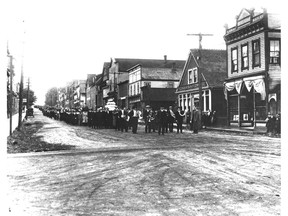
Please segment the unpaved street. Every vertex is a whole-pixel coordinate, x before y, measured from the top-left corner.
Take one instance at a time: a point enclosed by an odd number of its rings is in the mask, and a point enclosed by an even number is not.
[[[33,136],[38,136],[47,143],[55,143],[76,146],[71,150],[53,152],[9,154],[7,162],[8,182],[9,188],[7,198],[11,215],[144,215],[150,216],[163,215],[168,216],[181,215],[248,215],[280,215],[280,139],[257,135],[250,136],[210,131],[202,131],[196,135],[186,131],[182,134],[170,133],[163,136],[156,133],[146,134],[140,125],[138,134],[124,133],[110,129],[95,130],[87,127],[73,126],[44,117],[40,112],[36,110],[36,117],[30,121],[44,121],[44,126]]]

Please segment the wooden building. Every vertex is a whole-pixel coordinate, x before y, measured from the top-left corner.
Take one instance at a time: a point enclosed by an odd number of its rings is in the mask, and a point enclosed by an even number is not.
[[[175,90],[178,85],[179,81],[185,62],[181,60],[167,60],[166,55],[163,60],[149,59],[142,59],[139,63],[128,69],[129,75],[129,82],[128,86],[129,90],[128,94],[129,102],[129,107],[135,106],[140,109],[144,109],[146,105],[150,105],[154,109],[159,109],[161,105],[167,108],[171,105],[174,106],[177,98],[176,99]]]
[[[188,110],[192,111],[194,105],[195,106],[200,107],[199,100],[199,92],[202,91],[202,105],[201,103],[202,112],[212,111],[216,111],[217,119],[218,119],[217,124],[224,124],[227,122],[226,113],[226,103],[225,98],[223,92],[223,83],[227,77],[226,70],[226,50],[195,49],[190,50],[190,51],[182,73],[179,85],[177,88],[176,92],[178,99],[178,106],[187,111]]]
[[[256,126],[256,123],[263,123],[270,111],[274,116],[281,111],[281,59],[281,28],[279,16],[267,13],[265,9],[259,12],[253,9],[252,10],[242,9],[236,19],[236,25],[231,28],[227,28],[224,37],[227,49],[227,73],[228,77],[224,83],[225,89],[225,93],[227,100],[227,115],[229,120],[229,124],[238,124],[238,126]]]

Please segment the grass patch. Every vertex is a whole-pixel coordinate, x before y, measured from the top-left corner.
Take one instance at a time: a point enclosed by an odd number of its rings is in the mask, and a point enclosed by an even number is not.
[[[20,130],[15,130],[12,134],[12,135],[7,138],[7,153],[19,153],[38,152],[51,151],[68,150],[75,149],[75,146],[71,145],[55,144],[48,143],[40,140],[40,137],[35,137],[37,136],[32,137],[39,129],[43,127],[44,123],[40,121],[32,121],[34,120],[27,122],[23,122],[23,123]]]

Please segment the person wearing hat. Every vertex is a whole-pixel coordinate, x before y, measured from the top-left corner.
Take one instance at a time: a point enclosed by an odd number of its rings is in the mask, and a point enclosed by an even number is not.
[[[138,109],[137,111],[136,106],[133,106],[132,110],[128,113],[130,114],[128,114],[131,119],[130,122],[131,120],[132,133],[136,134],[137,132],[138,124],[138,120],[140,115]]]
[[[270,112],[268,112],[268,115],[265,121],[266,121],[267,135],[269,136],[273,135],[275,129],[275,125],[276,119],[273,115],[272,116]]]
[[[146,106],[143,112],[143,116],[145,124],[145,133],[149,132],[150,133],[151,133],[151,129],[152,123],[153,122],[155,117],[154,114],[150,105],[146,105]]]
[[[198,109],[198,107],[194,106],[193,111],[191,117],[192,118],[191,121],[193,129],[193,133],[197,134],[199,129],[201,126],[200,117],[200,113]]]
[[[167,112],[165,111],[163,105],[162,107],[161,105],[160,110],[157,111],[157,115],[156,115],[158,126],[158,133],[160,136],[161,132],[163,136],[164,135],[165,127],[167,120]]]
[[[118,115],[119,119],[119,124],[121,132],[123,132],[125,130],[126,133],[128,130],[128,121],[127,123],[128,112],[126,107],[121,108],[123,109],[119,109],[118,113],[119,117]]]

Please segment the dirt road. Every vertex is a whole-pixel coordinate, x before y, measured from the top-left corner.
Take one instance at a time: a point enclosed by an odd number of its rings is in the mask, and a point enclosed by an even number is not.
[[[256,215],[280,215],[280,139],[256,135],[252,136],[244,136],[226,133],[201,131],[198,135],[187,132],[182,134],[170,133],[160,137],[157,133],[147,134],[140,127],[139,134],[123,133],[110,129],[97,130],[86,127],[71,126],[61,122],[49,119],[38,113],[36,119],[45,122],[44,126],[35,135],[50,143],[59,143],[76,146],[75,150],[39,153],[10,154],[7,159],[9,188],[8,196],[10,215],[134,215],[174,215]]]

